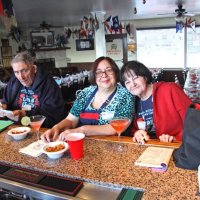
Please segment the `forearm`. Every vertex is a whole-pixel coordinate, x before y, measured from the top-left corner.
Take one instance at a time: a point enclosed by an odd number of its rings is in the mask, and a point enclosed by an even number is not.
[[[63,120],[54,126],[53,129],[55,126],[58,130],[59,128],[59,131],[60,133],[67,129],[69,129],[74,128],[72,124],[72,121],[67,119],[65,119]]]
[[[116,133],[114,129],[108,124],[106,125],[85,125],[77,128],[77,131],[80,132],[84,133],[86,136],[101,135],[116,135]]]
[[[1,105],[2,109],[6,110],[7,109],[7,105],[2,103]]]

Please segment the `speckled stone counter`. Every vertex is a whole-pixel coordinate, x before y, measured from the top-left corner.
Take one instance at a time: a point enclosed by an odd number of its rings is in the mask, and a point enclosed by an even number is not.
[[[46,157],[46,155],[42,155],[36,158],[25,155],[19,153],[19,149],[24,147],[33,142],[37,138],[33,135],[29,134],[25,140],[19,141],[14,141],[7,135],[7,131],[0,133],[0,161],[3,162],[18,166],[61,176],[70,177],[86,181],[91,183],[117,187],[123,187],[138,188],[144,191],[143,199],[149,200],[154,199],[164,200],[169,199],[200,199],[196,194],[198,189],[197,176],[197,171],[185,170],[176,168],[172,160],[170,162],[168,170],[164,173],[158,172],[153,172],[148,168],[133,165],[135,161],[142,153],[145,150],[146,146],[140,146],[133,143],[122,143],[122,151],[118,152],[118,143],[110,141],[91,139],[93,138],[86,138],[84,148],[84,158],[78,161],[75,161],[70,158],[69,152],[66,153],[62,159],[55,160],[51,160]]]

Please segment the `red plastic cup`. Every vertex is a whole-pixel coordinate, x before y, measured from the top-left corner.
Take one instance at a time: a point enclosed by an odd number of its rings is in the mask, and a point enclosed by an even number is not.
[[[66,142],[68,143],[71,156],[72,159],[75,160],[81,159],[83,156],[83,147],[84,139],[85,135],[82,133],[71,133],[66,136]]]

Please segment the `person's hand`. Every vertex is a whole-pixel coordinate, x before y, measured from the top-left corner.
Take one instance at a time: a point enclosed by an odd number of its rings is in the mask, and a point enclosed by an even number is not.
[[[26,116],[26,111],[24,110],[14,110],[13,113],[14,117],[15,116],[23,117]]]
[[[69,129],[62,132],[59,136],[59,140],[64,141],[66,141],[66,136],[71,133],[81,132],[77,130],[80,130],[77,128],[74,129]]]
[[[41,139],[45,142],[57,141],[56,140],[59,134],[59,128],[56,124],[52,129],[47,130],[46,132],[41,135]]]
[[[142,130],[139,130],[134,133],[133,141],[138,143],[141,144],[145,144],[145,141],[148,141],[150,137],[149,136],[146,131]]]
[[[175,138],[174,137],[167,134],[161,134],[163,135],[159,136],[159,140],[162,142],[171,142],[175,141]]]

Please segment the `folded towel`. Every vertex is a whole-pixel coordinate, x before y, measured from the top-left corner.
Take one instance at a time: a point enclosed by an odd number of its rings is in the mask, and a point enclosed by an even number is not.
[[[29,155],[33,157],[37,157],[41,155],[43,153],[42,149],[43,147],[46,143],[41,140],[34,142],[29,145],[26,147],[19,150],[19,152],[25,154]],[[38,149],[38,141],[40,146]]]
[[[12,124],[13,124],[13,122],[9,120],[0,120],[0,132],[4,130],[6,128]]]

